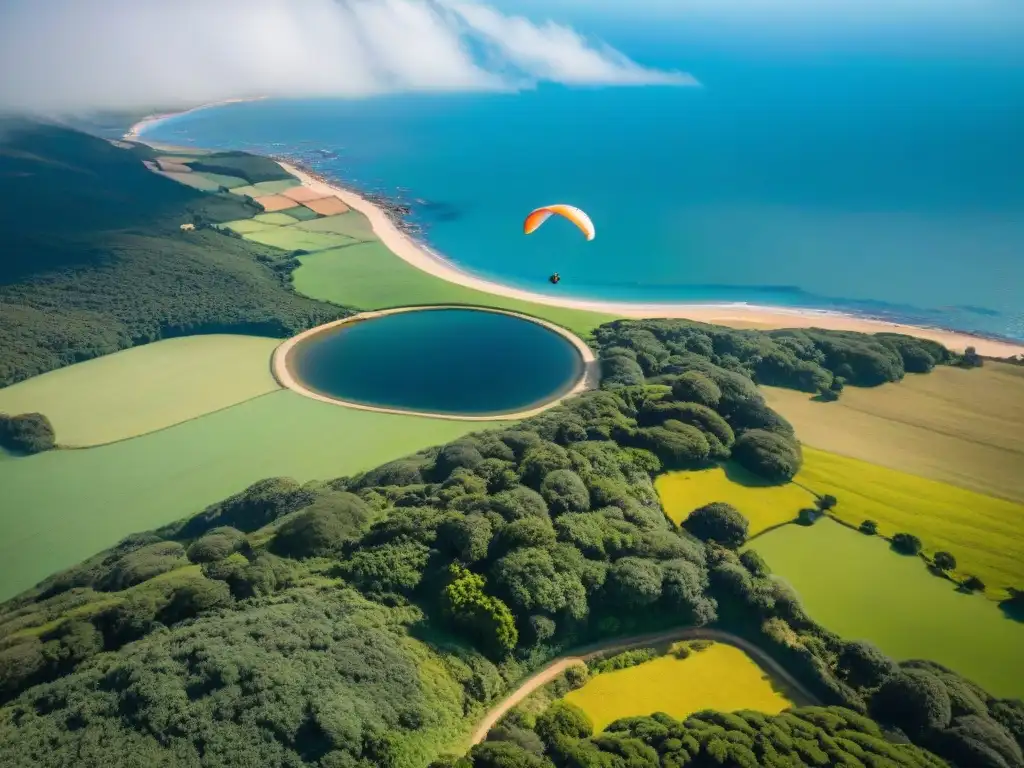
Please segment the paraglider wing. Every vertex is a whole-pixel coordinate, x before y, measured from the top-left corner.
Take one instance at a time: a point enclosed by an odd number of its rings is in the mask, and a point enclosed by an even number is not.
[[[530,234],[537,230],[553,213],[562,216],[577,226],[585,235],[587,240],[593,240],[596,234],[594,226],[588,215],[580,209],[573,206],[561,204],[555,204],[538,208],[531,212],[524,221],[524,234]]]

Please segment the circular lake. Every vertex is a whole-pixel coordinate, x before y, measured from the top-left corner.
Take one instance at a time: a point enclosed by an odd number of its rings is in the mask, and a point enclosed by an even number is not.
[[[470,309],[442,308],[406,311],[343,324],[299,341],[289,354],[288,365],[291,375],[308,389],[325,396],[364,405],[428,413],[477,416],[513,413],[537,407],[569,392],[585,372],[581,354],[567,338],[533,321],[506,314]]]

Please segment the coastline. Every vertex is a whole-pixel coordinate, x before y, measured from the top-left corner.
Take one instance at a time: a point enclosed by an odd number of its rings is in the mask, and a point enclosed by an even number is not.
[[[163,113],[149,114],[130,126],[129,130],[122,136],[123,140],[149,144],[151,143],[142,140],[140,132],[166,120],[206,109],[238,103],[265,100],[268,96],[256,96],[254,97],[236,97],[203,104],[190,108]],[[150,146],[158,146],[154,144]]]
[[[605,313],[631,319],[683,319],[743,329],[820,329],[869,333],[897,333],[935,341],[956,352],[972,347],[983,357],[998,359],[1024,358],[1024,342],[989,338],[965,332],[894,322],[833,311],[726,303],[717,304],[641,303],[594,300],[552,296],[522,289],[485,279],[464,271],[407,233],[386,209],[359,193],[332,182],[312,170],[299,167],[295,162],[275,157],[280,166],[306,186],[327,196],[335,196],[351,208],[367,217],[375,234],[390,251],[413,267],[445,281],[494,295],[526,301],[541,305]],[[125,135],[126,140],[150,144],[140,137],[140,132],[173,117],[224,104],[259,100],[267,97],[253,97],[226,100],[172,113],[150,116],[134,124]],[[166,147],[153,142],[154,147]]]
[[[313,190],[338,197],[351,208],[365,215],[382,243],[397,256],[418,269],[446,281],[495,295],[527,301],[538,304],[606,313],[634,319],[669,318],[685,319],[737,328],[766,329],[797,328],[815,328],[873,333],[886,332],[904,334],[937,341],[958,353],[972,345],[984,357],[1005,358],[1024,355],[1024,343],[991,339],[960,332],[890,322],[824,310],[791,309],[738,304],[676,304],[632,303],[555,297],[525,290],[480,278],[460,269],[402,230],[385,209],[358,193],[332,183],[314,172],[303,169],[288,161],[278,160],[281,167]]]
[[[538,324],[566,339],[575,349],[581,360],[581,372],[571,388],[554,396],[551,400],[519,411],[505,413],[472,415],[468,414],[436,413],[360,403],[326,395],[309,388],[295,376],[289,363],[290,354],[298,344],[316,335],[343,325],[399,313],[453,308],[464,309],[449,304],[421,307],[404,307],[359,313],[309,329],[286,340],[273,351],[270,371],[279,385],[298,394],[325,403],[374,412],[417,416],[440,419],[478,422],[520,420],[537,415],[557,405],[569,397],[599,387],[599,367],[593,351],[578,337],[566,329],[547,321],[507,310],[491,308],[475,308],[475,310],[507,315]]]

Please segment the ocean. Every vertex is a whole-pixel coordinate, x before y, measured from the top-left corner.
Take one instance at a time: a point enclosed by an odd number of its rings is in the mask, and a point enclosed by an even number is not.
[[[357,100],[267,100],[200,110],[159,123],[144,134],[152,141],[288,155],[353,188],[387,194],[408,203],[430,246],[467,272],[534,291],[577,297],[648,302],[729,302],[841,311],[1024,341],[1024,69],[1019,62],[917,46],[769,51],[736,45],[682,44],[676,38],[606,30],[612,43],[644,63],[690,71],[703,87],[572,88],[548,83],[520,93],[400,95]],[[598,236],[589,243],[566,221],[553,218],[532,236],[522,235],[522,221],[530,209],[559,201],[579,206],[592,216]],[[547,281],[553,271],[563,278],[557,287]]]

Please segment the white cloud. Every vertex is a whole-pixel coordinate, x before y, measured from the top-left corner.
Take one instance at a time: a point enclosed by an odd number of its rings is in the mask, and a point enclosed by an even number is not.
[[[0,109],[55,112],[164,106],[173,107],[240,96],[357,96],[417,90],[493,90],[527,86],[540,81],[602,85],[694,84],[688,75],[645,68],[610,47],[586,39],[570,28],[549,22],[535,23],[468,0],[44,0],[7,0],[0,5]]]

